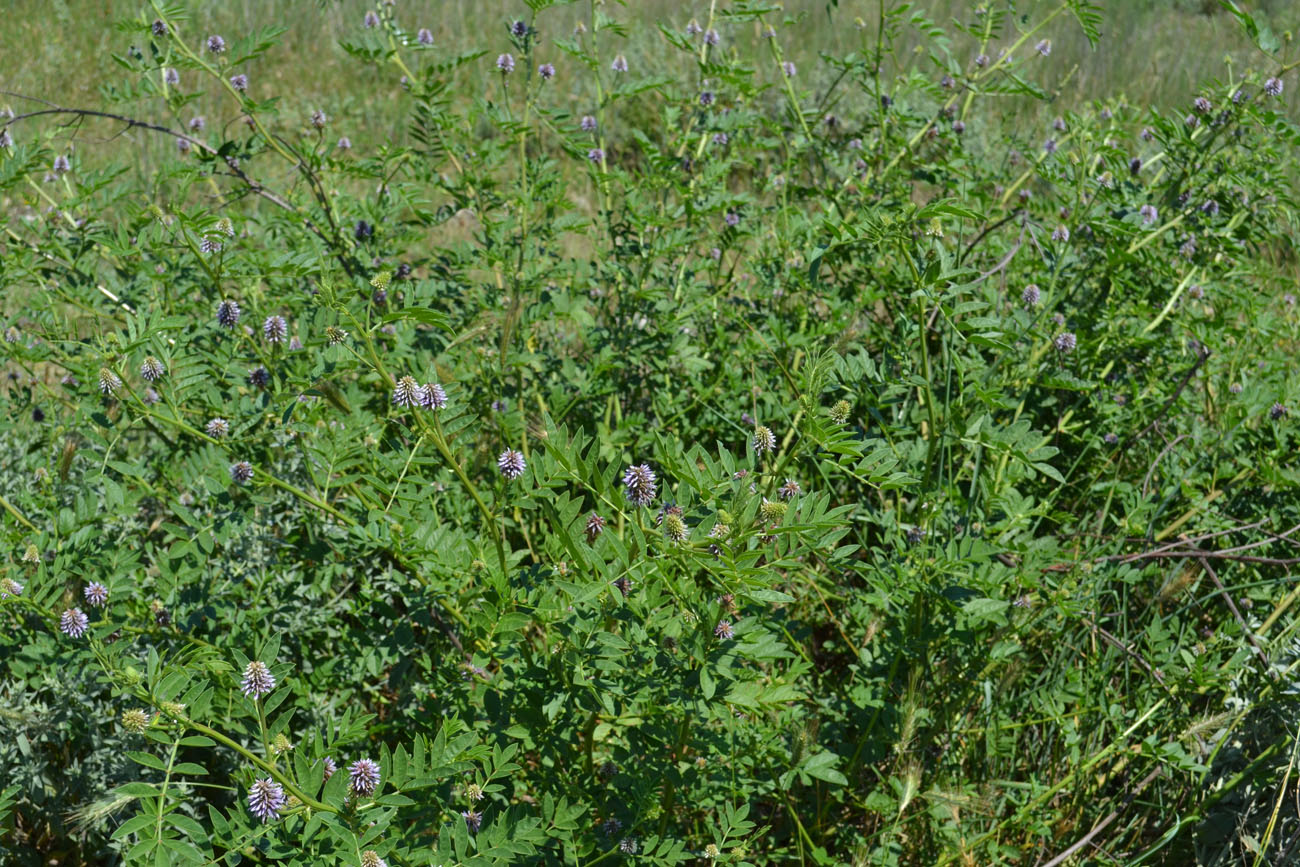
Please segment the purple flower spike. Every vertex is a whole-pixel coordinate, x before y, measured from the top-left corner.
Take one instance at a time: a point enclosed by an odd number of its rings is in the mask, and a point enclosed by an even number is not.
[[[94,607],[101,607],[106,603],[108,596],[108,589],[102,584],[98,582],[92,582],[83,590],[83,596],[87,603]]]
[[[60,619],[60,631],[72,638],[79,638],[87,631],[89,623],[87,616],[78,608],[73,608],[64,611]]]
[[[241,690],[245,696],[257,700],[270,693],[274,688],[276,681],[266,665],[259,661],[252,661],[246,667],[241,685]]]
[[[629,467],[625,472],[623,480],[625,487],[625,497],[633,505],[642,507],[647,506],[653,501],[656,494],[656,476],[647,463]]]
[[[281,811],[288,801],[281,786],[268,777],[257,780],[250,788],[248,800],[250,812],[265,823],[269,822],[279,817]]]
[[[349,766],[350,786],[353,793],[359,796],[368,796],[373,794],[380,782],[381,776],[378,764],[367,758],[356,760]]]
[[[513,481],[522,475],[526,467],[526,462],[522,453],[511,449],[505,449],[498,458],[498,466],[501,473],[508,481]]]

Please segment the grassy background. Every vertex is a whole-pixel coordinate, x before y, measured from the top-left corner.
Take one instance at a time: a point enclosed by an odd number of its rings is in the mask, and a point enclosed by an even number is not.
[[[1163,106],[1186,105],[1199,82],[1240,76],[1265,61],[1214,0],[1104,0],[1104,41],[1091,49],[1075,22],[1060,18],[1051,28],[1056,105],[1005,98],[1004,111],[1032,123],[1089,100],[1111,99]],[[275,23],[289,27],[278,48],[248,67],[254,96],[281,96],[287,121],[322,106],[335,120],[330,132],[348,135],[359,148],[403,137],[404,95],[396,68],[366,68],[348,58],[337,42],[363,38],[362,17],[374,3],[277,0],[270,2],[207,0],[188,4],[195,41],[214,31],[230,39]],[[72,106],[113,110],[122,71],[111,57],[125,42],[114,24],[147,8],[137,0],[14,0],[0,40],[5,60],[0,89]],[[435,3],[398,3],[398,20],[411,29],[428,26],[436,36],[438,57],[477,47],[489,53],[459,71],[454,92],[469,99],[497,85],[492,63],[497,53],[509,49],[504,22],[527,11],[521,2],[451,0]],[[870,23],[864,29],[846,28],[826,16],[827,0],[795,0],[786,4],[783,48],[799,65],[803,82],[812,88],[829,80],[829,72],[812,55],[813,49],[839,55],[873,46],[879,3],[841,0],[841,10]],[[708,3],[683,4],[669,0],[635,0],[624,5],[605,3],[605,12],[620,20],[682,28],[692,16],[706,20]],[[565,57],[549,43],[566,32],[542,32],[539,59],[555,60],[562,73],[548,86],[553,104],[584,113],[594,100],[589,76],[564,75]],[[1244,4],[1279,33],[1297,27],[1300,5],[1276,1]],[[946,29],[954,19],[972,21],[975,3],[958,0],[921,0],[915,5]],[[634,71],[657,71],[673,55],[663,41],[639,40],[628,56]],[[235,121],[232,103],[216,94],[193,103],[192,113],[205,115],[211,124]],[[723,28],[724,47],[749,55],[762,45]],[[952,54],[964,64],[973,52],[970,39],[953,31]],[[139,133],[143,168],[163,149]],[[574,21],[590,17],[590,4],[578,2],[558,17]],[[924,57],[913,62],[927,76],[939,75]],[[1030,0],[1018,8],[1031,13],[1040,5]],[[0,96],[19,112],[24,101]]]

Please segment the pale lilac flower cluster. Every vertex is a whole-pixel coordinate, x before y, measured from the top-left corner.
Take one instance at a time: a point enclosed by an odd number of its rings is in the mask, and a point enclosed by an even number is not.
[[[268,667],[260,661],[250,661],[246,667],[241,685],[241,690],[245,696],[257,700],[268,694],[274,689],[276,682]]]
[[[381,776],[380,769],[377,763],[367,758],[362,758],[349,765],[350,787],[354,795],[361,796],[368,796],[373,794],[380,782]]]
[[[264,823],[279,817],[281,811],[287,803],[287,798],[281,785],[268,777],[256,780],[250,788],[248,800],[250,812]]]
[[[513,481],[522,475],[526,467],[526,462],[523,454],[507,447],[498,458],[498,467],[505,480]]]

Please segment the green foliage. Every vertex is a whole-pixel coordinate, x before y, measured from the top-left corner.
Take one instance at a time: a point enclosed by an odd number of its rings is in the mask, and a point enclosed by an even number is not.
[[[575,32],[552,25],[570,4],[531,0],[480,46],[431,44],[396,5],[338,39],[384,99],[403,94],[400,126],[344,133],[330,104],[299,116],[259,74],[291,30],[265,26],[211,52],[183,5],[152,5],[118,27],[120,80],[104,85],[105,110],[22,103],[0,150],[5,338],[3,508],[0,849],[7,863],[394,865],[637,862],[876,864],[1278,863],[1295,856],[1300,825],[1279,807],[1294,793],[1298,629],[1290,583],[1300,515],[1296,453],[1295,124],[1266,80],[1290,70],[1289,43],[1227,3],[1262,54],[1263,73],[1235,71],[1175,106],[1053,102],[1066,78],[1047,40],[1065,27],[1105,46],[1102,8],[1076,0],[1031,10],[990,3],[949,24],[901,2],[856,25],[835,2],[815,11],[860,34],[853,51],[787,54],[808,15],[755,1],[718,4],[691,29],[592,3]],[[68,121],[164,142],[147,181],[110,164],[134,159],[128,143],[78,135]],[[1061,113],[1049,129],[1006,124],[996,108],[1005,99],[1039,99]],[[657,481],[643,508],[625,474],[644,464]],[[375,789],[355,784],[357,761],[378,764]],[[451,85],[470,69],[482,78],[473,93]],[[651,42],[672,60],[640,65]]]

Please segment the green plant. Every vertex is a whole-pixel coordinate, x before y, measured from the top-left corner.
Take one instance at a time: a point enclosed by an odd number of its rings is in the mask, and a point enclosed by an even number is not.
[[[1296,852],[1296,820],[1281,810],[1294,781],[1296,626],[1288,584],[1297,530],[1294,244],[1296,127],[1286,113],[1290,45],[1233,6],[1261,69],[1209,84],[1173,108],[1100,98],[1071,106],[1052,99],[1073,73],[1053,62],[1052,39],[1101,37],[1101,8],[1076,0],[1019,10],[984,4],[946,26],[906,2],[854,24],[833,2],[815,13],[857,28],[847,52],[791,53],[812,13],[735,0],[650,32],[608,5],[529,2],[478,47],[444,48],[396,5],[358,15],[339,46],[409,108],[403,135],[336,135],[333,105],[297,106],[273,98],[262,73],[283,29],[213,39],[182,6],[153,3],[119,28],[129,45],[109,109],[20,102],[0,155],[6,368],[3,599],[0,771],[19,786],[0,797],[0,844],[15,862],[200,864],[785,863],[1282,863]],[[150,135],[175,150],[146,177],[97,166],[68,122]],[[997,112],[1005,99],[1050,105],[1041,128]]]

